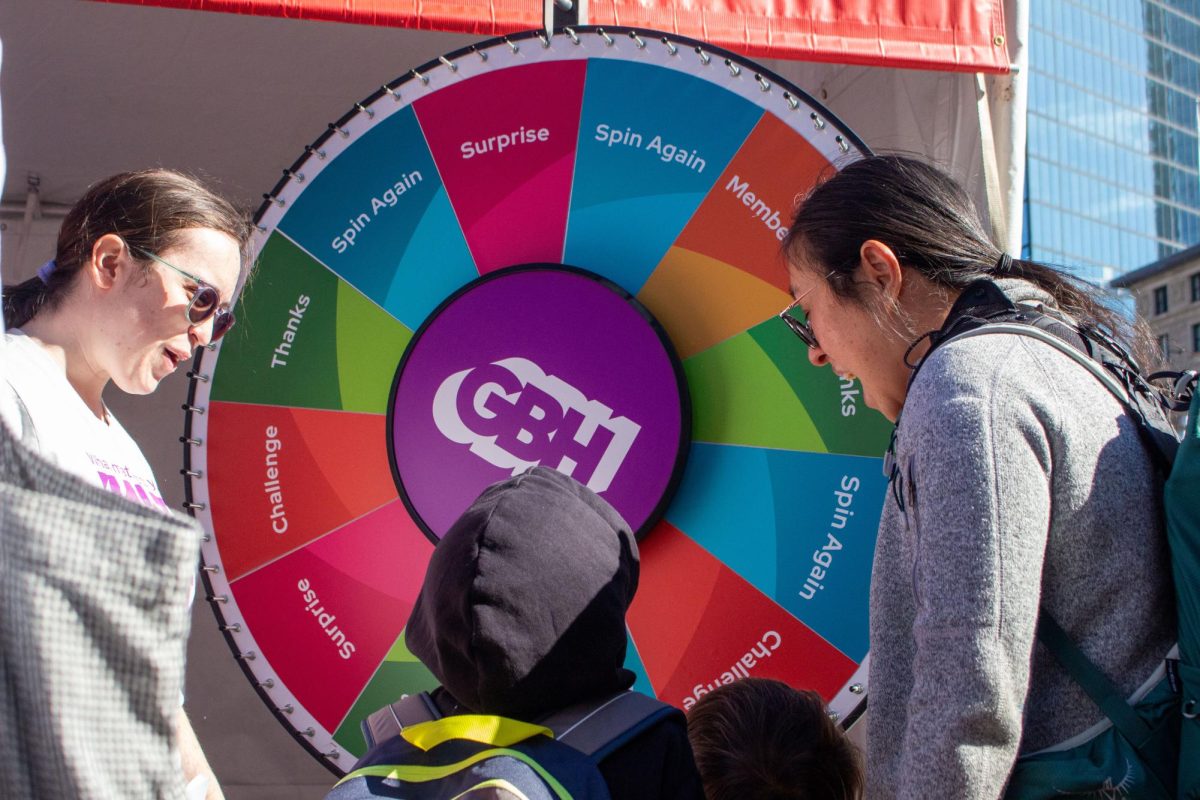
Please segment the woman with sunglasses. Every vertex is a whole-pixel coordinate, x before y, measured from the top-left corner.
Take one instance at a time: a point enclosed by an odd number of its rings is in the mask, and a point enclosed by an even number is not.
[[[96,184],[70,209],[60,228],[55,256],[30,281],[3,288],[5,378],[8,386],[0,386],[0,414],[22,444],[68,472],[137,503],[167,510],[145,455],[103,402],[103,392],[110,382],[130,394],[148,394],[191,357],[195,349],[219,339],[234,322],[230,306],[248,267],[249,222],[244,215],[193,179],[167,169],[118,174]],[[186,777],[208,781],[207,797],[220,798],[220,792],[181,708],[178,729]]]
[[[41,454],[68,471],[143,504],[162,504],[155,480],[139,450],[103,402],[102,394],[110,382],[130,394],[147,394],[191,357],[196,347],[218,340],[234,322],[230,304],[242,275],[249,227],[243,215],[191,178],[165,170],[118,174],[95,185],[71,209],[61,225],[55,256],[32,279],[3,289],[8,378],[27,418],[25,439]]]
[[[897,156],[873,156],[850,164],[812,190],[798,210],[784,244],[794,302],[783,318],[808,348],[810,362],[861,380],[864,401],[897,424],[891,456],[894,467],[877,539],[870,595],[870,703],[867,760],[869,798],[996,798],[1003,795],[1017,756],[1042,750],[1082,733],[1106,719],[1034,635],[1040,609],[1045,609],[1127,697],[1146,684],[1177,635],[1169,563],[1161,520],[1161,482],[1134,420],[1088,370],[1051,345],[1023,335],[1000,333],[954,339],[931,350],[929,344],[965,314],[983,279],[1009,301],[1043,309],[1074,324],[1107,328],[1125,348],[1139,355],[1152,352],[1152,340],[1105,306],[1098,289],[1046,266],[1008,257],[991,242],[969,198],[948,176],[921,161]]]

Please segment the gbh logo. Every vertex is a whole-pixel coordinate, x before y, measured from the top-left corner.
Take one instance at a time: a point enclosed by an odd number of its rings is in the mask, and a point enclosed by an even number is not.
[[[597,400],[589,400],[579,390],[559,378],[547,375],[538,365],[526,359],[514,357],[452,374],[440,384],[433,402],[433,418],[440,432],[451,441],[469,446],[471,452],[493,465],[517,473],[538,464],[558,469],[599,493],[608,488],[642,427],[623,416],[614,417],[612,409]]]

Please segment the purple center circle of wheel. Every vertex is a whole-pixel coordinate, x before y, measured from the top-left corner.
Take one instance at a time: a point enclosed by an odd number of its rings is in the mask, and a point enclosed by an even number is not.
[[[565,472],[606,498],[641,536],[658,521],[678,482],[690,437],[689,399],[682,370],[667,337],[648,311],[614,283],[592,273],[558,265],[523,265],[489,273],[449,297],[418,329],[397,369],[388,408],[388,443],[393,475],[402,498],[420,527],[436,542],[486,486],[538,464]]]

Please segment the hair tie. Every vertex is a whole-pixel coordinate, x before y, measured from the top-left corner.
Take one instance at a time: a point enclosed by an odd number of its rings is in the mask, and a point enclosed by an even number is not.
[[[1002,252],[993,269],[993,274],[1000,275],[1009,273],[1012,269],[1012,258],[1006,252]]]
[[[43,284],[48,285],[52,274],[56,268],[56,260],[52,258],[41,266],[37,271],[37,276]]]

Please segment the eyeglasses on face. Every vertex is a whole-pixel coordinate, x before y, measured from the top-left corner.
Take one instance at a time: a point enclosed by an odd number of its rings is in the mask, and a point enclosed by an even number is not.
[[[218,290],[200,278],[170,263],[151,251],[131,245],[126,242],[126,246],[131,253],[135,252],[149,258],[181,275],[196,286],[185,313],[190,325],[200,325],[210,318],[214,318],[210,342],[215,344],[233,325],[236,317],[226,304],[221,304]]]
[[[809,292],[805,292],[786,307],[778,316],[790,329],[800,339],[811,349],[820,348],[817,340],[808,320],[802,321],[791,315],[792,312]]]

